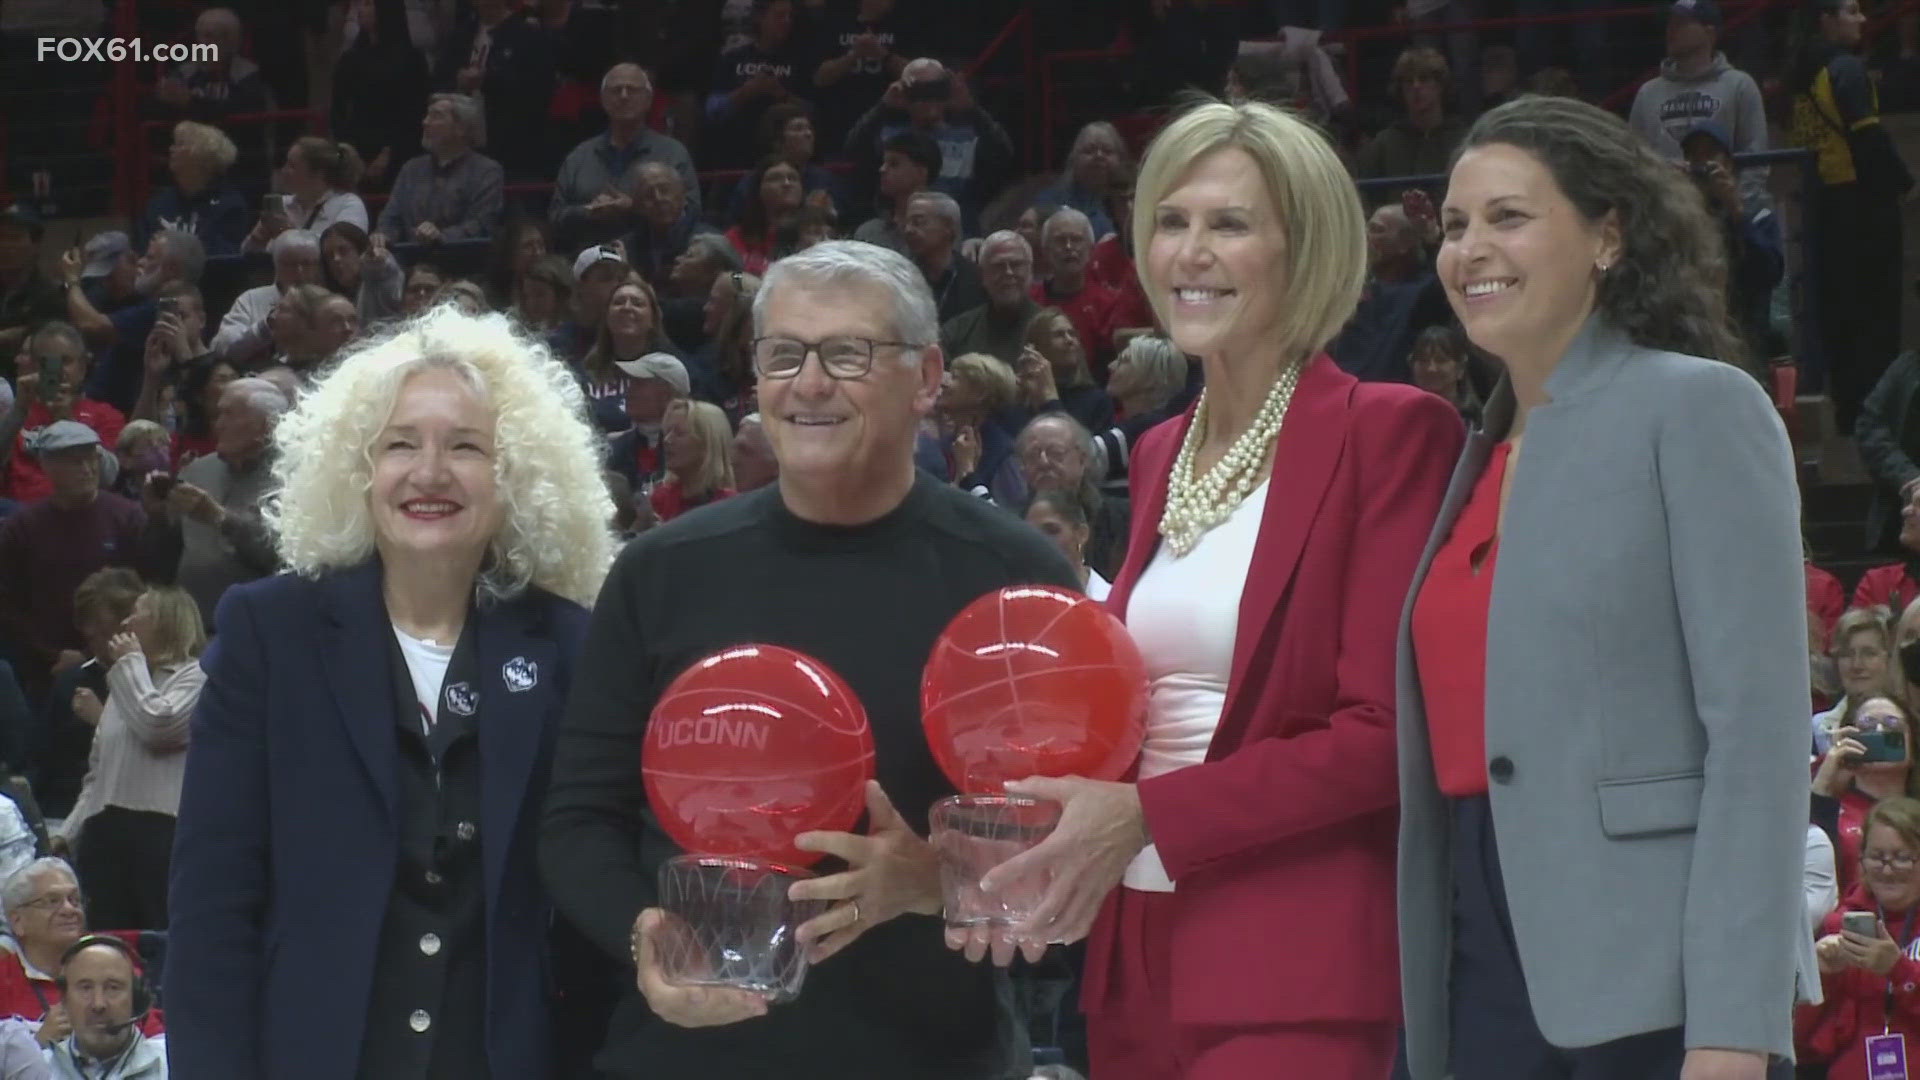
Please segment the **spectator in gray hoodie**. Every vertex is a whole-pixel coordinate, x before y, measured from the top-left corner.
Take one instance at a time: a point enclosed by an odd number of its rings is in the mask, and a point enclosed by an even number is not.
[[[1731,150],[1735,155],[1768,150],[1768,131],[1761,91],[1752,76],[1732,66],[1717,46],[1723,19],[1716,0],[1678,0],[1668,5],[1667,54],[1659,75],[1642,85],[1631,108],[1629,126],[1661,154],[1678,163],[1684,159],[1681,141],[1703,121],[1715,121],[1731,135]],[[1743,201],[1750,203],[1760,200],[1767,187],[1768,169],[1750,167],[1740,171],[1739,182]]]

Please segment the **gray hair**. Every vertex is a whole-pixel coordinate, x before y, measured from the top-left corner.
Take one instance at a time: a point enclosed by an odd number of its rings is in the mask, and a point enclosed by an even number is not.
[[[1075,443],[1081,450],[1086,460],[1091,463],[1096,452],[1094,438],[1089,429],[1078,419],[1067,412],[1056,410],[1038,414],[1024,426],[1015,439],[1015,454],[1022,453],[1031,442],[1032,433],[1043,424],[1057,423],[1066,426]]]
[[[291,254],[303,252],[310,253],[317,259],[320,255],[320,245],[318,236],[310,231],[302,229],[290,229],[279,233],[267,246],[268,253],[276,262],[282,254]]]
[[[607,83],[621,68],[631,68],[638,72],[646,88],[646,92],[651,95],[654,91],[653,81],[649,72],[641,64],[630,62],[621,62],[613,65],[604,74],[599,87],[601,94],[605,93]]]
[[[11,874],[0,888],[0,904],[4,904],[4,911],[9,915],[34,898],[35,882],[42,874],[58,870],[77,883],[78,876],[73,867],[65,859],[49,856],[35,859]]]
[[[953,198],[945,193],[932,190],[925,190],[912,195],[909,200],[909,207],[913,203],[925,203],[947,224],[956,240],[963,236],[962,215],[959,205]]]
[[[1046,220],[1041,229],[1041,239],[1044,244],[1061,228],[1070,225],[1076,225],[1085,230],[1091,240],[1093,236],[1093,229],[1089,218],[1085,213],[1072,207],[1064,206],[1054,211]]]
[[[1169,338],[1157,335],[1143,335],[1132,339],[1115,360],[1115,364],[1130,356],[1147,376],[1158,406],[1171,399],[1185,385],[1188,374],[1188,362],[1185,355]]]
[[[222,396],[236,393],[247,406],[261,413],[271,423],[292,409],[292,403],[282,387],[267,379],[259,377],[245,377],[232,380],[223,391]]]
[[[455,122],[469,146],[473,148],[483,147],[486,141],[485,118],[479,103],[470,95],[460,93],[440,92],[430,96],[429,106],[444,101],[449,104]]]
[[[69,342],[82,356],[90,360],[92,355],[80,331],[72,324],[63,320],[49,320],[38,327],[27,339],[27,344],[30,346],[48,337],[62,338]]]
[[[770,296],[780,287],[789,284],[837,287],[879,287],[892,298],[891,331],[897,339],[925,347],[938,345],[939,327],[936,305],[922,274],[906,257],[890,249],[859,241],[842,240],[824,242],[772,263],[752,304],[753,323],[756,337],[764,332],[765,312]],[[907,363],[917,363],[919,358],[910,352],[904,358]]]
[[[719,264],[722,272],[743,272],[744,265],[737,251],[724,237],[713,233],[698,233],[688,240],[688,251],[698,251],[699,256],[707,261]]]
[[[177,265],[182,280],[197,284],[202,276],[206,260],[205,246],[195,234],[176,229],[164,229],[155,235],[164,242],[168,260]]]
[[[1017,232],[1012,230],[1000,230],[990,234],[981,242],[978,257],[983,264],[995,247],[1006,245],[1015,245],[1030,262],[1033,258],[1033,250],[1027,240]]]

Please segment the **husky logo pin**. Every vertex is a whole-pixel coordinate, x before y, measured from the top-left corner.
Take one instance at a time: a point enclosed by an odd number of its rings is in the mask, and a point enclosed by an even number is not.
[[[479,694],[465,681],[448,686],[445,692],[446,706],[451,712],[463,716],[473,716],[476,710]]]
[[[503,680],[511,692],[522,692],[532,689],[538,682],[538,669],[536,663],[523,657],[515,657],[507,662],[502,669]]]

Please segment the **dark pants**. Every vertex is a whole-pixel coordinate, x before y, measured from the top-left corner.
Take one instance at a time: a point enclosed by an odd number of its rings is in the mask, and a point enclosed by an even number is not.
[[[1451,1080],[1677,1080],[1684,1058],[1683,1030],[1679,1028],[1644,1033],[1585,1048],[1565,1049],[1550,1045],[1537,1027],[1515,946],[1495,840],[1494,823],[1488,798],[1481,796],[1453,801],[1454,946],[1451,977]],[[1776,1060],[1769,1070],[1769,1078],[1792,1080],[1792,1064]]]
[[[87,900],[89,924],[98,929],[164,930],[168,925],[167,902],[168,872],[176,819],[168,815],[109,806],[86,821],[79,839],[77,870]]]
[[[1823,186],[1815,190],[1818,214],[1813,256],[1817,262],[1816,321],[1827,367],[1828,389],[1840,433],[1851,435],[1860,405],[1900,350],[1903,301],[1903,227],[1898,202],[1864,196],[1855,184]]]

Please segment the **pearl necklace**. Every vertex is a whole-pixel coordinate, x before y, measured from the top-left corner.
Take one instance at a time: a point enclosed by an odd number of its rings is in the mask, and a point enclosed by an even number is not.
[[[1275,382],[1249,428],[1236,439],[1222,458],[1203,476],[1196,475],[1195,455],[1208,425],[1210,391],[1203,390],[1193,420],[1187,430],[1171,474],[1167,502],[1159,528],[1162,536],[1178,557],[1190,552],[1206,532],[1225,521],[1256,487],[1260,469],[1279,432],[1299,380],[1302,364],[1291,364]]]

